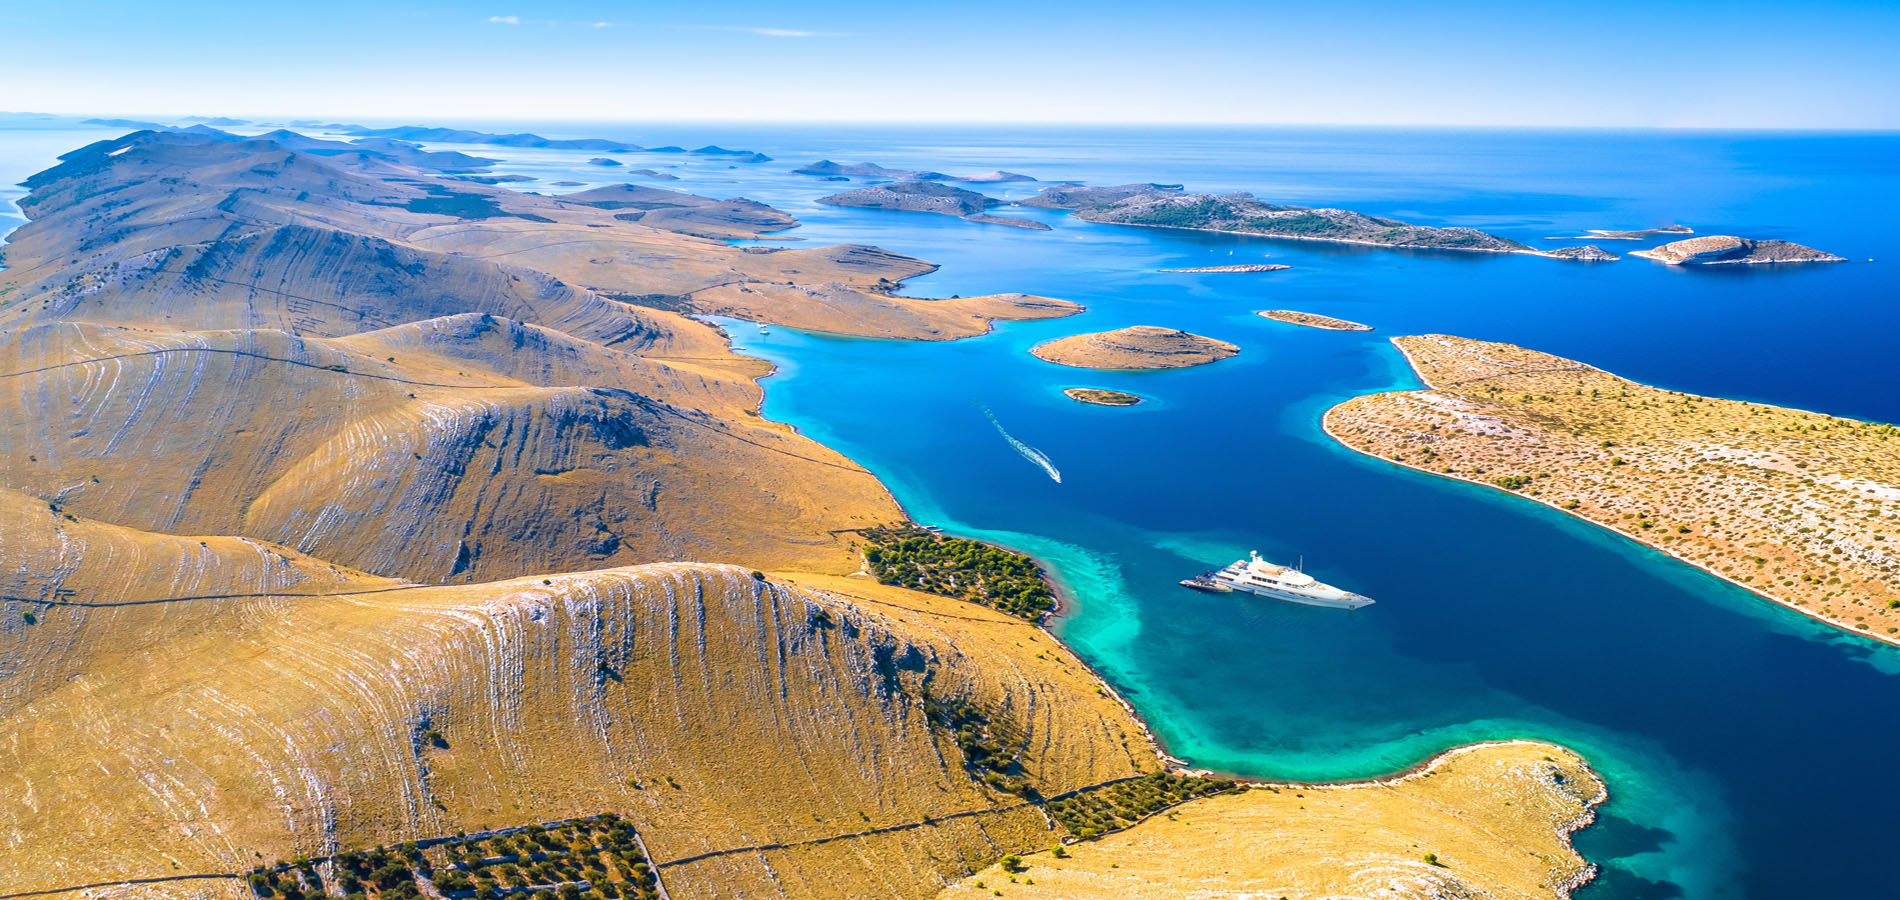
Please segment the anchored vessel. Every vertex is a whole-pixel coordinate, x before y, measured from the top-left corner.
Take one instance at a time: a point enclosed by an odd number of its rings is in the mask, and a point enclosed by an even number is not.
[[[1231,589],[1301,604],[1331,608],[1356,609],[1375,603],[1370,598],[1320,582],[1296,568],[1279,565],[1263,560],[1257,553],[1251,553],[1249,559],[1239,560],[1220,570],[1202,578]],[[1189,587],[1201,587],[1195,583]]]

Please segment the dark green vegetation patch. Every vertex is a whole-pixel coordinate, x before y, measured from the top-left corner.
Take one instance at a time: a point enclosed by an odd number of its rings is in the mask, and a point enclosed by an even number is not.
[[[1088,789],[1068,797],[1050,801],[1045,808],[1062,825],[1079,838],[1088,839],[1128,827],[1152,814],[1187,800],[1233,790],[1237,784],[1231,780],[1156,772],[1140,778]]]
[[[1027,741],[1020,734],[1006,733],[1002,725],[981,708],[961,698],[942,698],[924,694],[925,713],[939,725],[955,730],[955,742],[963,756],[965,768],[971,776],[994,788],[1016,794],[1034,800],[1037,794],[1024,775],[1019,757]]]
[[[657,879],[629,824],[612,813],[599,816],[453,838],[342,852],[330,858],[333,885],[325,883],[319,873],[321,860],[303,858],[254,869],[246,876],[253,895],[264,900],[318,900],[339,895],[349,900],[407,900],[428,895],[421,886],[425,881],[449,900],[494,900],[505,895],[534,900],[653,900],[658,897]]]
[[[967,600],[1033,621],[1054,608],[1056,599],[1039,567],[1028,556],[976,541],[944,536],[918,527],[882,527],[861,532],[869,545],[864,552],[871,573],[881,583]]]

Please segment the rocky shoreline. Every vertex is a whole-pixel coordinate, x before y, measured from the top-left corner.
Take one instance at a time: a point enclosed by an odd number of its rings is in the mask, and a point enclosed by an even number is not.
[[[1791,242],[1775,240],[1760,241],[1728,235],[1709,235],[1670,243],[1646,250],[1634,251],[1631,255],[1671,265],[1696,266],[1827,262],[1845,261],[1843,257]]]
[[[1335,417],[1343,405],[1325,411],[1321,420],[1321,429],[1342,448],[1387,463],[1435,477],[1459,481],[1492,490],[1502,491],[1611,532],[1704,572],[1782,607],[1855,636],[1900,647],[1900,634],[1875,632],[1872,628],[1861,628],[1845,617],[1827,614],[1776,595],[1717,569],[1713,564],[1691,558],[1651,537],[1619,529],[1551,499],[1505,488],[1496,482],[1483,480],[1464,473],[1442,471],[1379,452],[1380,448],[1369,448],[1355,445],[1338,432]],[[1431,386],[1416,358],[1395,338],[1393,344],[1410,367],[1428,386],[1425,391],[1440,390]]]
[[[1292,310],[1260,310],[1257,315],[1271,320],[1289,324],[1326,330],[1366,332],[1375,330],[1372,326],[1332,317]]]
[[[1262,273],[1288,269],[1292,266],[1281,264],[1237,264],[1229,265],[1201,267],[1164,268],[1157,271],[1166,273]]]
[[[1185,368],[1219,361],[1237,355],[1240,347],[1229,343],[1179,330],[1156,326],[1133,326],[1119,330],[1075,335],[1046,342],[1031,348],[1030,353],[1045,361],[1070,367],[1112,370],[1151,370]]]

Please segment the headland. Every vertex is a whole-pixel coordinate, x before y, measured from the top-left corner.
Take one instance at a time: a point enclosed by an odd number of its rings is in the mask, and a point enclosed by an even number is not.
[[[1511,492],[1602,526],[1814,618],[1866,637],[1900,644],[1900,442],[1900,427],[1799,410],[1681,393],[1640,384],[1578,362],[1510,345],[1439,335],[1393,338],[1428,389],[1358,396],[1330,409],[1323,418],[1326,431],[1348,448],[1408,467]]]

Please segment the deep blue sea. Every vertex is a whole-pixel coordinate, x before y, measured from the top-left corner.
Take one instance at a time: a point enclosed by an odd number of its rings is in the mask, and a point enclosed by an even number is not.
[[[1032,552],[1050,564],[1072,600],[1056,630],[1134,702],[1172,753],[1197,766],[1266,778],[1337,779],[1391,772],[1455,744],[1502,736],[1552,739],[1583,751],[1611,783],[1611,802],[1576,843],[1605,873],[1580,899],[1900,897],[1890,858],[1900,823],[1900,650],[1835,632],[1607,532],[1502,493],[1414,473],[1342,450],[1317,429],[1323,409],[1354,394],[1417,384],[1386,338],[1430,331],[1524,344],[1669,388],[1900,422],[1900,249],[1900,135],[1323,129],[1087,129],[537,124],[543,134],[758,149],[777,160],[752,166],[674,154],[624,154],[625,170],[586,165],[593,153],[462,147],[536,179],[520,189],[558,192],[552,181],[612,182],[643,166],[680,176],[659,186],[764,201],[799,216],[803,241],[872,243],[943,265],[903,289],[925,297],[1021,290],[1079,301],[1088,312],[1066,320],[1003,324],[990,336],[944,344],[848,339],[728,323],[738,346],[777,363],[764,410],[870,466],[918,521]],[[1549,237],[1682,222],[1701,232],[1796,240],[1851,259],[1829,266],[1686,271],[1630,258],[1611,264],[1386,250],[1087,224],[1053,211],[1000,209],[1050,223],[1048,233],[981,225],[926,214],[837,209],[813,201],[846,186],[788,173],[820,158],[959,173],[1006,169],[1048,180],[1184,183],[1190,190],[1249,190],[1271,201],[1343,207],[1423,224],[1475,226],[1542,247],[1571,245]],[[1137,324],[1174,326],[1240,344],[1237,359],[1174,373],[1097,373],[1044,364],[1025,350],[1052,337]],[[1355,614],[1181,590],[1174,582],[1254,549],[1380,601]],[[55,121],[0,119],[0,180],[13,183],[73,146],[114,133]],[[1257,318],[1264,307],[1315,311],[1377,326],[1371,334],[1322,332]],[[1075,385],[1126,389],[1153,399],[1131,410],[1080,406],[1059,393]],[[1294,268],[1257,275],[1163,274],[1156,269],[1272,260]],[[1061,469],[1060,484],[1014,452],[983,410]],[[1029,195],[1037,184],[971,186],[1004,198]],[[1658,242],[1598,241],[1619,255]]]

